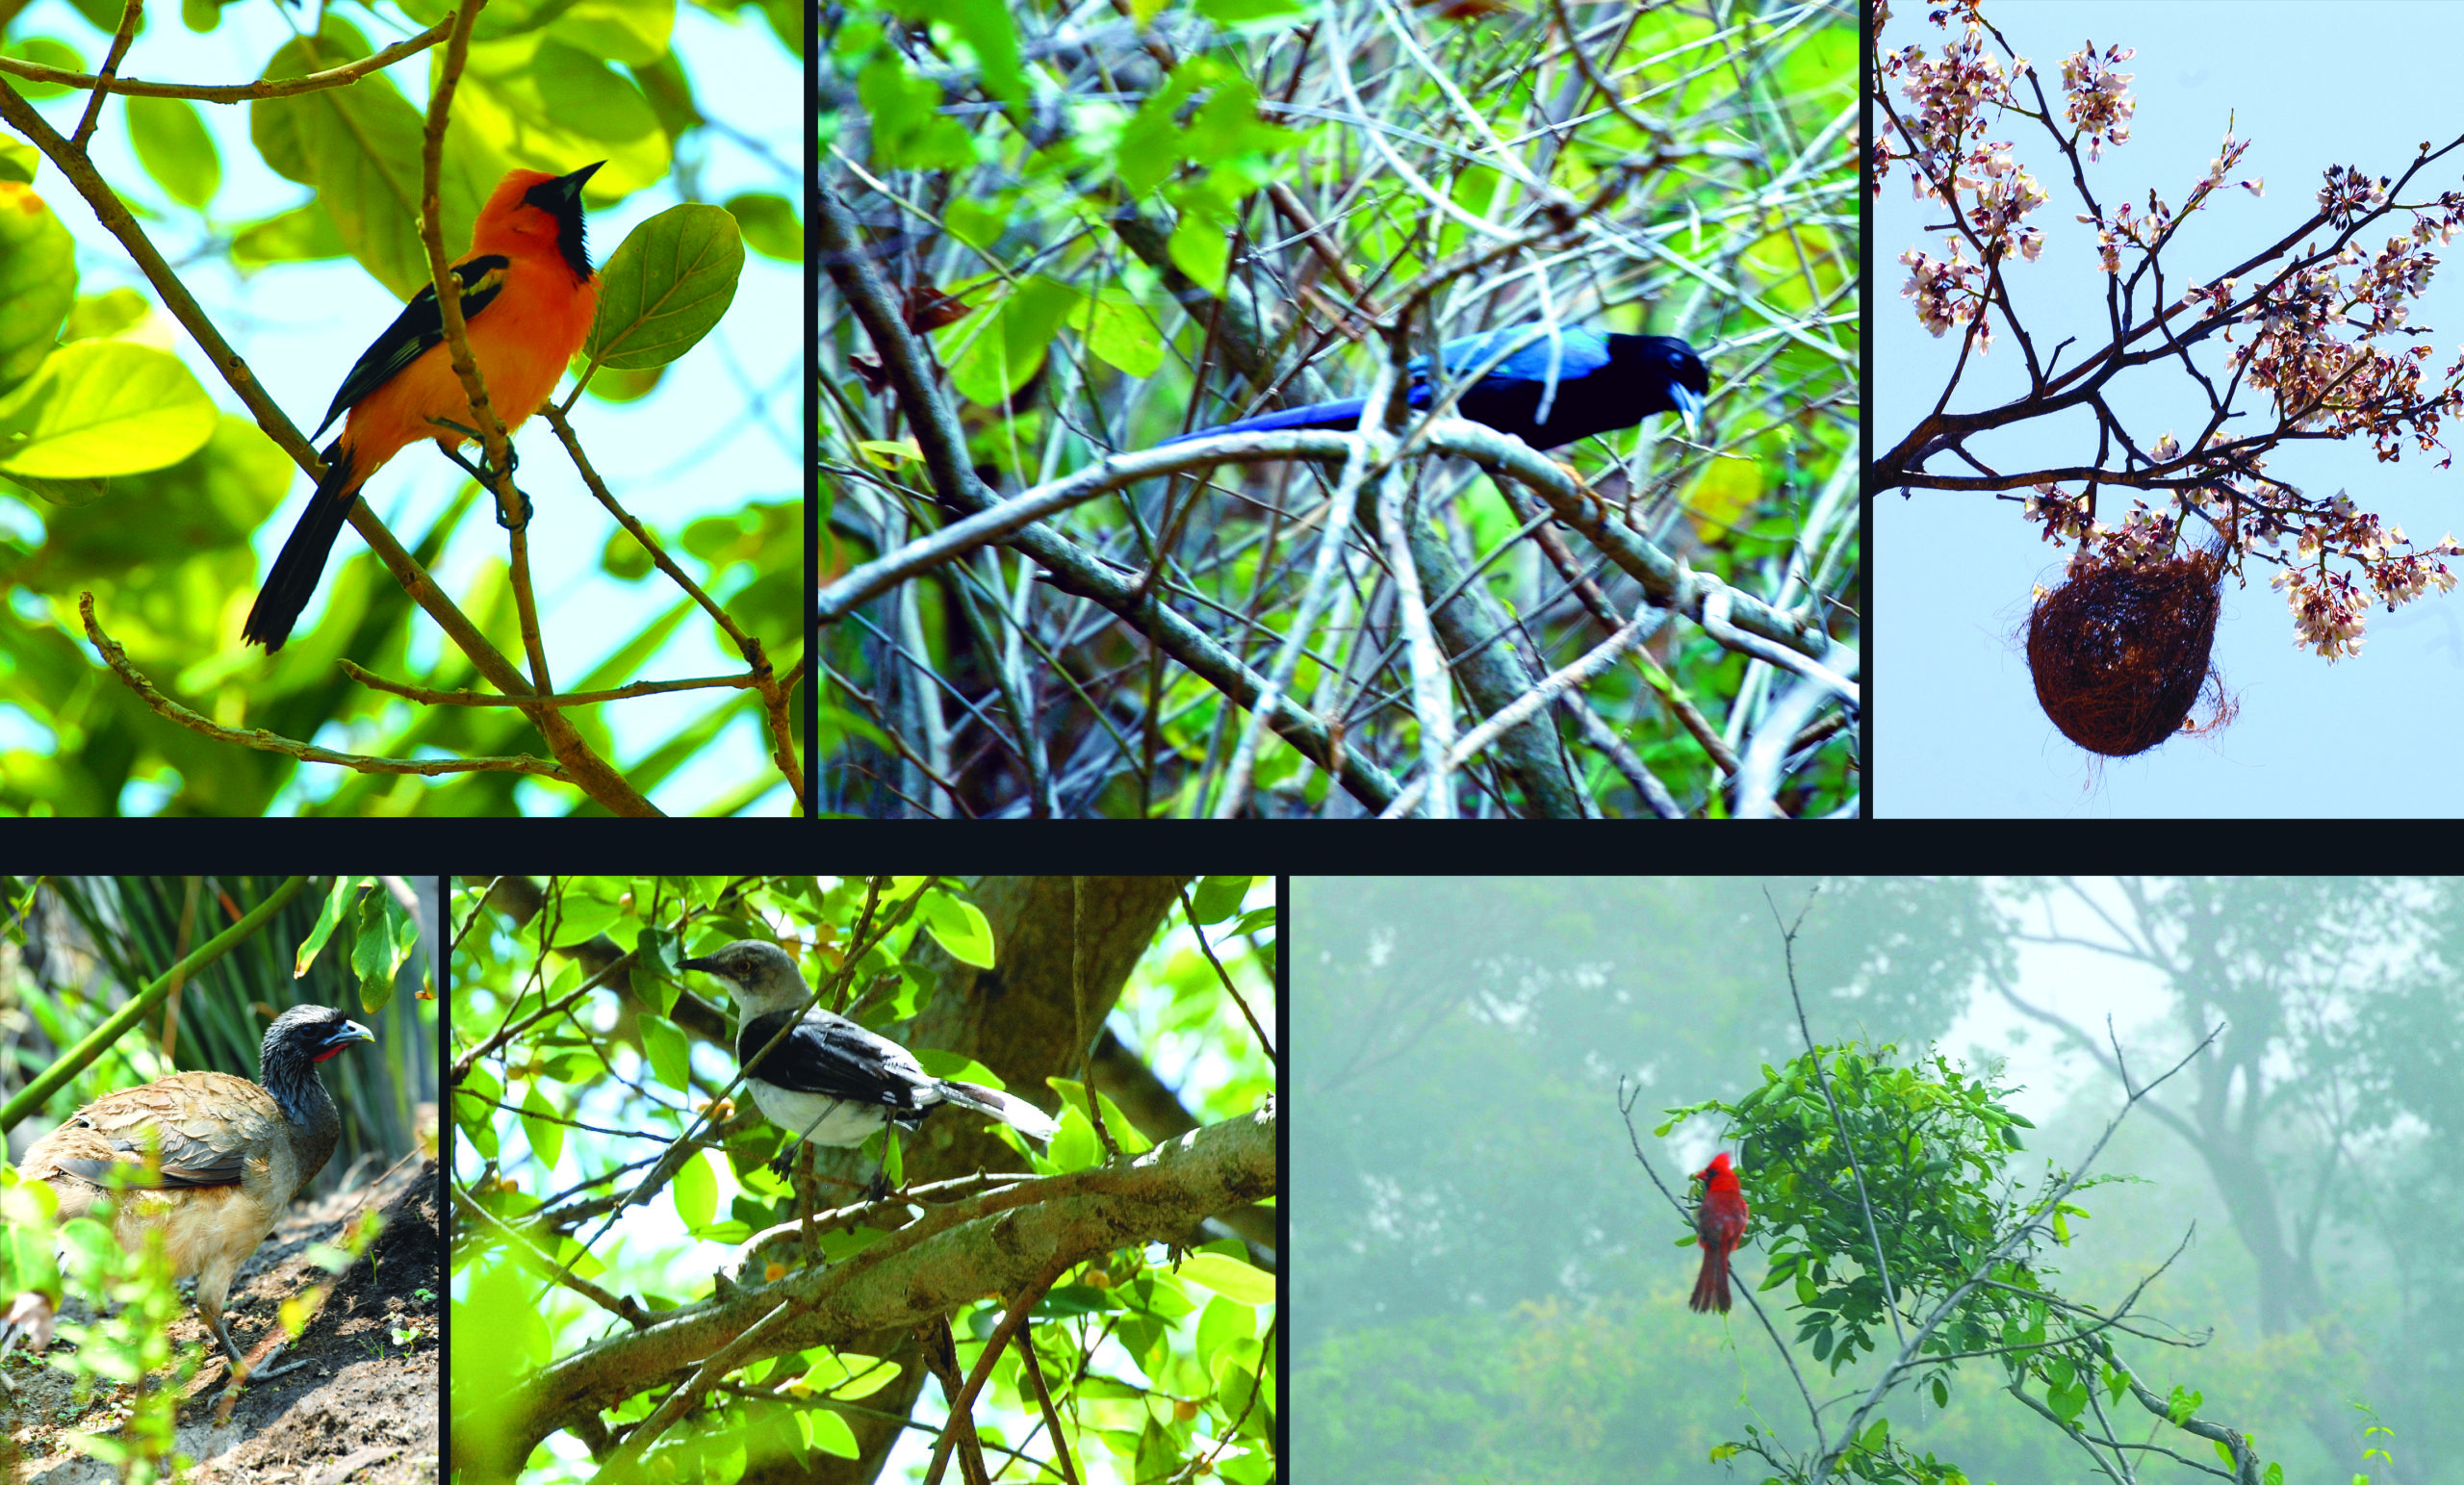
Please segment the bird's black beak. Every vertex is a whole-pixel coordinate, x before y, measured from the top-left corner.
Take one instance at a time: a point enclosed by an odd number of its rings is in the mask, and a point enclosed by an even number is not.
[[[710,959],[688,959],[678,961],[680,970],[699,971],[727,979],[725,971],[717,960]]]
[[[578,201],[583,187],[593,174],[607,162],[602,161],[590,165],[548,183],[549,188],[561,190],[568,200]]]

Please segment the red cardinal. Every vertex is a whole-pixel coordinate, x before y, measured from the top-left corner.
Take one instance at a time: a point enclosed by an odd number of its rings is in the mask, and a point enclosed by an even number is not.
[[[1698,1239],[1703,1254],[1702,1267],[1689,1303],[1692,1310],[1728,1312],[1732,1306],[1729,1282],[1730,1257],[1742,1239],[1748,1221],[1748,1207],[1727,1153],[1723,1151],[1693,1178],[1705,1182],[1705,1193],[1697,1215]]]
[[[580,192],[598,164],[561,177],[523,168],[509,171],[475,218],[470,253],[454,267],[472,348],[495,410],[511,431],[546,401],[593,325],[599,284],[586,254]],[[449,361],[435,288],[424,287],[351,368],[313,438],[347,412],[344,432],[322,453],[328,470],[272,566],[244,627],[244,638],[278,652],[314,593],[330,550],[365,480],[405,446],[432,437],[449,452],[468,440],[443,422],[475,429],[476,421]]]

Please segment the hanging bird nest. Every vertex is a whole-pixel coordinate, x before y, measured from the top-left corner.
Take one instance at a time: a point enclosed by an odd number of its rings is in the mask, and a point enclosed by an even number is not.
[[[2035,606],[2027,631],[2027,654],[2038,697],[2047,716],[2072,743],[2096,754],[2121,758],[2149,750],[2180,730],[2208,731],[2230,722],[2234,708],[2210,662],[2225,557],[2220,549],[2133,565],[2102,560],[2080,567]],[[2211,697],[2212,716],[2201,726],[2186,722],[2204,689]]]

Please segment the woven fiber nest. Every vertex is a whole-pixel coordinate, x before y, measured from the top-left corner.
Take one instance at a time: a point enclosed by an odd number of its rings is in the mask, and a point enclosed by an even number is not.
[[[2151,749],[2183,729],[2204,687],[2215,693],[2216,714],[2201,731],[2229,721],[2231,706],[2209,665],[2224,562],[2220,551],[2200,551],[2135,566],[2105,562],[2078,570],[2035,606],[2027,631],[2027,654],[2040,704],[2064,734],[2083,749],[2111,757],[2129,756]]]

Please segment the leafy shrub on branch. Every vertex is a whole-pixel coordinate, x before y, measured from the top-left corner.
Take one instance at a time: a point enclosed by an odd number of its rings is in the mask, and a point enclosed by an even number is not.
[[[1902,1386],[1914,1386],[1938,1408],[1976,1362],[1992,1367],[1991,1381],[2125,1476],[2148,1443],[2124,1438],[2123,1399],[2173,1429],[2208,1442],[2242,1479],[2258,1480],[2261,1462],[2244,1432],[2199,1418],[2196,1394],[2158,1394],[2143,1385],[2117,1337],[2186,1344],[2150,1334],[2132,1312],[2154,1273],[2110,1307],[2066,1297],[2038,1260],[2045,1242],[2069,1246],[2078,1191],[2126,1178],[2085,1174],[2130,1108],[2207,1048],[2204,1040],[2169,1071],[2137,1088],[2074,1173],[2049,1165],[2031,1192],[2007,1168],[2031,1122],[2003,1104],[2010,1089],[1935,1053],[1902,1063],[1893,1045],[1813,1045],[1732,1104],[1714,1101],[1668,1110],[1658,1137],[1699,1114],[1724,1114],[1741,1141],[1739,1171],[1754,1213],[1751,1239],[1769,1254],[1769,1270],[1748,1298],[1776,1349],[1805,1348],[1835,1374],[1870,1353],[1886,1363],[1844,1420],[1831,1421],[1789,1356],[1816,1443],[1802,1450],[1760,1424],[1713,1451],[1715,1460],[1750,1452],[1772,1466],[1774,1480],[1816,1482],[1835,1477],[1939,1485],[1966,1478],[1958,1468],[1893,1440],[1884,1403]],[[1799,1314],[1793,1340],[1784,1343],[1758,1296],[1782,1290]]]

